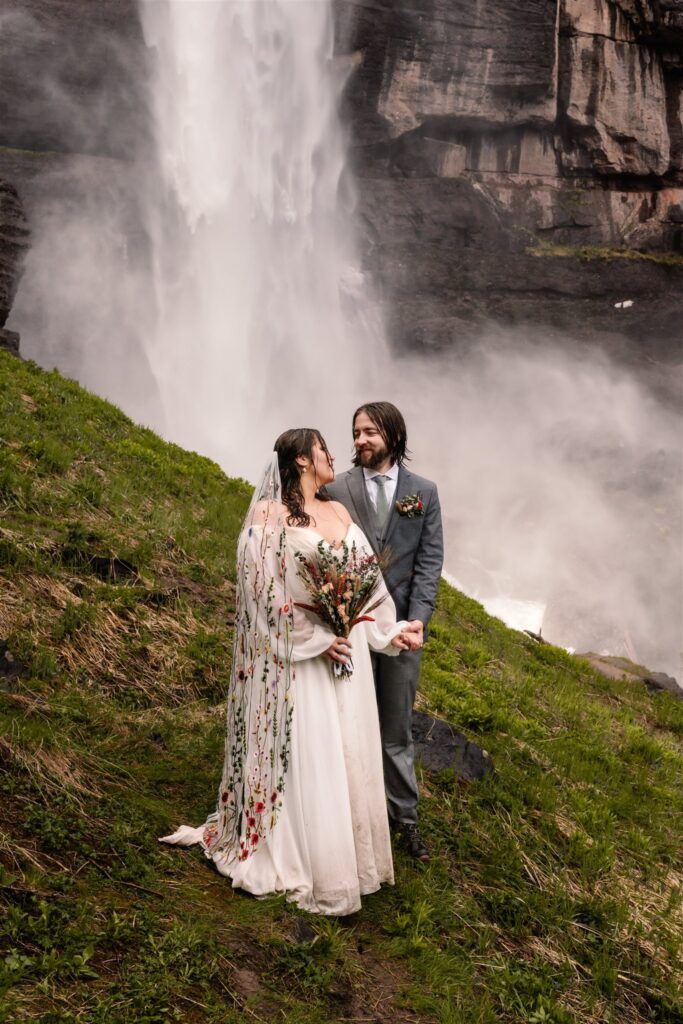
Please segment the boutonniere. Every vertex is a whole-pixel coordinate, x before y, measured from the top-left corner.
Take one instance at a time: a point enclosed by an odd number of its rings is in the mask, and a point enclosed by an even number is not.
[[[401,499],[396,501],[395,506],[399,514],[408,518],[412,518],[424,515],[424,505],[420,493],[406,496]]]

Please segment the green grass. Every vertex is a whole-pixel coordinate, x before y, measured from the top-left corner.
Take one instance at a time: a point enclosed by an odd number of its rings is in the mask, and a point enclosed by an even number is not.
[[[396,851],[397,885],[365,899],[361,913],[343,922],[306,917],[279,898],[256,900],[233,891],[199,852],[160,847],[155,838],[182,821],[198,821],[211,809],[222,762],[224,696],[229,672],[235,540],[250,494],[245,482],[227,479],[213,463],[165,443],[71,382],[0,353],[0,664],[6,647],[22,670],[21,679],[0,677],[0,1021],[122,1024],[177,1020],[221,1022],[284,1020],[304,1024],[337,1021],[545,1024],[598,1021],[682,1024],[683,875],[681,861],[683,703],[666,694],[650,696],[640,682],[603,680],[586,663],[506,628],[474,602],[444,585],[426,653],[420,701],[489,751],[497,770],[482,784],[463,784],[447,772],[421,778],[423,827],[435,857],[418,868]]]
[[[602,247],[585,245],[581,246],[557,245],[543,243],[526,249],[528,254],[538,257],[573,258],[584,262],[621,260],[642,261],[668,266],[683,267],[683,255],[675,252],[644,252],[628,249],[613,249]]]

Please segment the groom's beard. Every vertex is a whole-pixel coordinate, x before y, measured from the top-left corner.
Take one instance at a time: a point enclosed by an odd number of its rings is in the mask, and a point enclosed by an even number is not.
[[[369,469],[375,469],[381,465],[388,457],[388,450],[386,446],[382,446],[379,450],[373,451],[368,449],[358,453],[360,463],[362,467]]]

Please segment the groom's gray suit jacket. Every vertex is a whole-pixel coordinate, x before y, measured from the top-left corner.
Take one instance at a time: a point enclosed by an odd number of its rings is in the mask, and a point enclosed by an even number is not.
[[[384,575],[388,589],[395,603],[397,619],[420,619],[426,627],[435,606],[443,560],[443,541],[440,509],[436,485],[400,466],[394,501],[384,530],[379,533],[375,512],[368,499],[362,468],[358,467],[343,473],[326,491],[346,507],[354,520],[364,531],[376,553],[389,548],[390,561]],[[397,822],[417,822],[418,789],[414,766],[414,747],[411,726],[413,708],[420,667],[421,651],[403,651],[397,657],[372,656],[383,750],[385,786],[390,817]],[[423,514],[412,517],[400,514],[396,506],[405,497],[419,495],[423,503]]]
[[[387,587],[395,603],[397,619],[420,619],[426,627],[435,606],[443,560],[443,538],[440,507],[436,485],[400,466],[396,492],[384,532],[379,533],[373,507],[368,499],[362,467],[357,467],[341,474],[326,490],[331,497],[345,505],[354,520],[363,529],[377,554],[385,548],[389,548],[390,562],[384,574]],[[396,506],[403,499],[418,494],[423,502],[423,514],[412,517],[400,514]]]

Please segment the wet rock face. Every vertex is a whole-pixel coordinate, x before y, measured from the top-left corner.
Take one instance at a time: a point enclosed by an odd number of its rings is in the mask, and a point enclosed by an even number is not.
[[[516,324],[534,322],[585,334],[645,331],[649,343],[669,354],[678,343],[683,273],[683,0],[537,0],[523,4],[500,0],[335,0],[338,48],[358,58],[345,90],[345,112],[352,128],[354,166],[360,179],[360,207],[367,264],[389,301],[391,330],[398,345],[440,348],[456,342],[466,324],[489,317]],[[640,312],[615,322],[614,302],[638,295]],[[613,257],[622,250],[643,252],[655,262],[611,260],[598,268],[598,255]],[[595,259],[587,267],[562,249],[590,249]]]
[[[120,244],[132,247],[138,232],[134,190],[124,186],[136,159],[150,143],[150,120],[145,91],[148,57],[139,22],[137,0],[2,0],[0,7],[0,329],[6,322],[16,291],[30,224],[32,245],[37,252],[42,245],[54,246],[54,263],[77,257],[84,237],[76,231],[77,221],[92,219],[93,236],[115,206],[122,219],[134,226]],[[19,335],[6,329],[0,336],[0,346],[16,352]],[[28,262],[27,285],[34,281],[35,268]],[[63,226],[58,232],[53,227],[58,220]],[[24,349],[31,341],[24,337]]]
[[[390,330],[397,346],[440,348],[457,344],[470,325],[492,319],[505,323],[545,325],[589,335],[627,331],[635,344],[644,336],[649,355],[678,350],[683,312],[683,265],[615,261],[585,265],[559,249],[637,250],[650,256],[683,254],[683,0],[360,0],[333,0],[337,52],[355,56],[344,96],[344,112],[351,126],[353,164],[357,174],[364,259],[388,305]],[[100,209],[99,195],[108,196],[123,214],[132,252],[143,248],[130,167],[152,142],[145,83],[153,56],[143,42],[136,0],[3,0],[0,11],[0,178],[12,183],[17,192],[0,192],[0,328],[5,322],[17,284],[26,229],[15,204],[21,197],[38,247],[41,227],[66,202],[89,214]],[[615,302],[636,298],[636,304],[615,322]]]
[[[559,118],[564,119],[565,143],[560,154],[563,170],[582,170],[598,174],[665,175],[670,167],[671,145],[667,115],[666,55],[641,37],[654,30],[653,18],[645,22],[637,11],[629,16],[624,12],[631,5],[619,6],[598,0],[563,0],[560,12],[560,75]]]
[[[445,0],[349,0],[338,5],[338,43],[364,52],[363,72],[353,86],[354,102],[359,113],[371,108],[383,119],[389,135],[396,136],[421,126],[431,118],[448,118],[462,127],[474,127],[493,123],[520,124],[536,119],[548,122],[554,111],[556,49],[554,4],[544,0],[526,0],[523,18],[517,0],[493,0],[486,3]]]
[[[139,139],[145,117],[142,94],[137,85],[143,48],[135,0],[3,0],[0,16],[0,146],[23,150],[89,153],[129,158]]]
[[[539,174],[545,177],[573,171],[585,171],[587,175],[665,175],[671,167],[672,135],[680,139],[680,97],[683,68],[683,6],[679,0],[644,5],[631,0],[530,0],[522,6],[514,0],[458,0],[336,0],[337,38],[340,52],[358,52],[363,58],[347,89],[347,104],[360,148],[417,132],[422,139],[447,137],[457,143],[468,143],[468,171]]]
[[[14,299],[23,267],[24,258],[29,242],[29,234],[28,225],[22,204],[15,187],[6,181],[0,178],[0,329],[4,328]],[[2,332],[8,336],[3,347],[14,349],[15,337],[9,337],[10,332]]]

